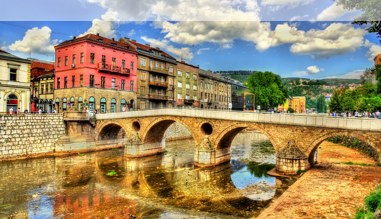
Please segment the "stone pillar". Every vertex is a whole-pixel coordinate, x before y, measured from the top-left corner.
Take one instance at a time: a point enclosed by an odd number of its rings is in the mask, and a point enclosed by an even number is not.
[[[164,152],[164,148],[161,142],[153,143],[143,143],[138,135],[138,133],[137,133],[129,139],[125,145],[124,154],[127,157],[140,157],[149,156],[157,154]]]
[[[287,146],[281,149],[277,154],[276,167],[276,171],[281,173],[288,174],[297,174],[299,170],[300,171],[304,171],[309,169],[310,165],[308,160],[308,156],[307,156],[296,146],[294,141],[289,141],[291,142],[288,142]]]
[[[200,144],[196,147],[194,155],[194,164],[197,166],[213,166],[224,163],[230,161],[230,148],[216,149],[211,142],[208,136],[206,136]]]

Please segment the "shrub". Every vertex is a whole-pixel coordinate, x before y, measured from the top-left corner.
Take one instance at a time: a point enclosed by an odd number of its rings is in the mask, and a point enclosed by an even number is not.
[[[381,201],[381,190],[380,188],[373,192],[365,198],[365,205],[368,211],[369,210],[371,212],[375,212],[375,211],[379,205]]]

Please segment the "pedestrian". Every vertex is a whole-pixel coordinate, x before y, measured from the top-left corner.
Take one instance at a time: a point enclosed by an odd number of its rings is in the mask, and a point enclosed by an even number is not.
[[[127,106],[123,105],[122,110],[122,112],[126,112],[126,107]]]
[[[17,109],[17,114],[20,114],[20,108]]]
[[[358,117],[359,115],[358,111],[356,109],[355,113],[355,117]]]
[[[39,108],[38,113],[39,114],[43,113],[42,112],[42,108]]]
[[[13,114],[13,108],[12,106],[9,110],[9,114]]]

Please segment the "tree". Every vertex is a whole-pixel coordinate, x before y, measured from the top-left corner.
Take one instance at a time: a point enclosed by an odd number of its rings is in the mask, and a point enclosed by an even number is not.
[[[287,91],[280,76],[275,74],[271,72],[265,71],[267,72],[255,72],[251,75],[249,77],[247,81],[247,85],[252,93],[255,95],[256,105],[260,105],[262,109],[268,110],[267,109],[276,107],[280,104],[283,104],[286,99],[288,95]]]
[[[337,0],[337,4],[341,4],[344,8],[349,9],[355,9],[360,10],[363,12],[361,16],[355,19],[353,23],[361,25],[368,25],[367,30],[371,33],[377,33],[378,37],[381,37],[381,20],[380,22],[381,14],[381,5],[379,1],[380,0]]]
[[[334,112],[338,112],[342,111],[342,105],[341,107],[342,99],[342,95],[345,91],[345,89],[335,89],[331,97],[331,100],[329,106],[330,111]]]
[[[320,95],[318,99],[317,100],[316,108],[318,113],[326,113],[327,111],[327,106],[326,104],[324,95]]]

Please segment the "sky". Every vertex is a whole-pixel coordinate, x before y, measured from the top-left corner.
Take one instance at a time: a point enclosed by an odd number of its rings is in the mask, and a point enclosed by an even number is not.
[[[115,38],[128,37],[142,43],[158,47],[177,58],[206,70],[218,71],[237,70],[271,71],[283,77],[326,78],[359,78],[365,69],[373,66],[373,58],[381,52],[380,39],[366,31],[364,26],[355,25],[350,22],[363,13],[359,10],[347,10],[333,0],[138,0],[36,0],[26,5],[24,0],[3,0],[2,5],[2,13],[0,13],[0,48],[20,57],[33,58],[50,61],[54,61],[54,46],[66,40],[89,33],[98,33],[104,37]]]

